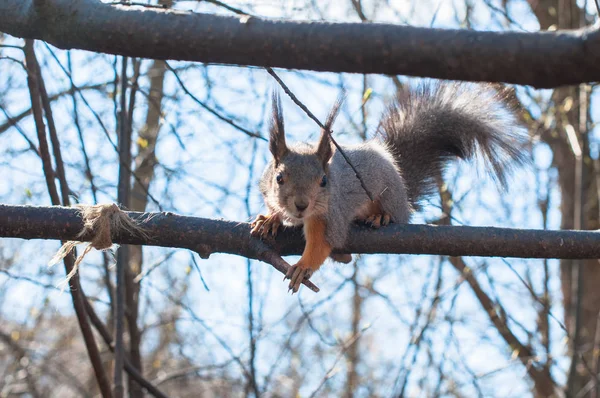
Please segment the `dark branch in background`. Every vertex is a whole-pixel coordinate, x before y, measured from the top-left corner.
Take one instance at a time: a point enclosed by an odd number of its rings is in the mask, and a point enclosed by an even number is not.
[[[406,224],[393,224],[387,227],[376,230],[358,226],[352,228],[345,250],[351,253],[430,254],[435,255],[534,258],[567,258],[571,259],[600,258],[600,233],[594,231],[548,230],[533,230],[487,227],[416,225]],[[182,216],[167,212],[155,213],[125,212],[132,218],[149,234],[148,239],[125,233],[113,235],[113,243],[183,248],[195,251],[205,258],[214,253],[228,253],[265,261],[266,252],[271,247],[282,255],[300,255],[304,245],[301,231],[297,229],[285,229],[273,240],[266,243],[250,236],[250,224],[247,223]],[[0,237],[8,237],[28,239],[55,239],[74,240],[84,226],[77,208],[0,205]],[[81,240],[90,241],[92,236],[84,235]]]
[[[127,73],[128,57],[122,57],[120,105],[119,120],[119,137],[118,144],[119,164],[118,187],[118,200],[122,207],[128,208],[129,204],[131,188],[130,180],[131,176],[131,136],[132,132],[130,128],[129,119],[134,116],[128,114],[127,105]],[[113,393],[116,398],[122,398],[124,395],[123,372],[125,352],[124,344],[125,316],[125,298],[126,269],[129,265],[129,246],[123,245],[118,248],[117,257],[116,305],[115,323],[116,321],[115,334],[115,343],[114,378]]]
[[[452,257],[450,262],[466,279],[477,299],[487,314],[491,322],[504,340],[526,368],[528,373],[533,381],[536,389],[540,396],[553,396],[555,391],[555,382],[550,376],[543,372],[543,369],[537,361],[537,357],[532,347],[528,344],[522,343],[509,327],[504,310],[500,304],[491,300],[489,296],[485,293],[481,286],[461,257]]]
[[[543,361],[537,359],[538,355],[534,348],[530,344],[524,343],[510,329],[506,313],[500,301],[491,299],[489,295],[483,290],[475,275],[465,262],[462,257],[451,257],[449,260],[456,270],[460,272],[466,280],[480,304],[483,308],[494,326],[502,338],[525,367],[534,384],[535,390],[539,396],[549,397],[554,395],[556,387],[555,382],[550,374],[544,371],[544,365]],[[453,202],[452,194],[443,184],[440,179],[439,188],[443,212],[447,216],[441,221],[446,225],[450,226]]]
[[[89,103],[83,94],[80,88],[74,85],[72,76],[62,64],[56,55],[48,48],[50,54],[60,68],[70,80],[72,86],[76,88],[78,93],[84,104],[94,117],[103,131],[107,139],[117,154],[118,154],[118,148],[112,140],[111,135],[100,116]],[[162,210],[160,203],[156,198],[146,191],[146,193],[150,199],[154,202],[158,209]],[[133,177],[137,182],[138,178],[132,171],[131,168],[129,166],[128,172],[133,175]],[[125,167],[121,162],[120,166]],[[117,97],[115,94],[114,99],[115,97],[115,101]],[[118,91],[115,88],[115,93]]]
[[[70,79],[70,91],[72,103],[73,115],[73,122],[77,132],[85,165],[85,174],[88,181],[89,181],[94,204],[98,203],[97,190],[98,192],[94,179],[94,175],[92,172],[90,160],[86,147],[82,127],[80,122],[77,99],[75,94],[76,88],[72,79]],[[73,76],[72,67],[71,52],[67,52],[67,66],[70,76]],[[110,283],[106,285],[110,287]],[[109,296],[113,296],[109,292]]]
[[[27,135],[19,126],[17,121],[9,115],[5,108],[0,104],[0,109],[8,120],[8,122],[3,125],[0,125],[0,135],[3,131],[2,128],[5,127],[7,129],[12,126],[17,130],[17,131],[28,144],[30,150],[34,152],[40,158],[40,154],[36,146]]]
[[[124,357],[124,368],[127,373],[143,387],[147,390],[148,393],[157,398],[168,398],[161,391],[150,382],[144,378],[132,364],[128,357]],[[107,345],[112,353],[114,351],[114,344],[110,332],[98,316],[86,297],[85,304],[87,313],[91,322]]]
[[[445,79],[515,83],[540,87],[552,87],[600,80],[600,32],[596,29],[535,33],[513,32],[484,32],[422,28],[385,24],[306,22],[279,21],[246,16],[240,17],[210,15],[177,10],[168,10],[106,4],[95,0],[47,0],[36,7],[31,0],[3,0],[0,4],[0,30],[17,37],[39,39],[64,49],[78,49],[136,57],[289,68],[337,72],[397,74]]]
[[[20,121],[31,115],[32,110],[30,108],[14,116],[11,116],[4,112],[5,117],[7,118],[7,122],[0,124],[0,134],[3,133],[11,127],[15,126]],[[79,87],[72,87],[72,89],[63,91],[59,93],[49,96],[50,103],[54,101],[65,95],[71,95],[73,90],[77,91],[90,90],[98,90],[102,89],[106,86],[106,82],[101,84],[97,84],[87,85]]]
[[[25,54],[27,66],[27,79],[35,125],[38,136],[40,151],[46,183],[52,203],[56,205],[60,205],[60,200],[54,179],[50,155],[42,113],[42,107],[41,92],[47,92],[39,88],[44,84],[37,59],[35,55],[33,40],[26,40],[25,49]],[[84,306],[83,294],[78,273],[70,279],[69,284],[73,305],[81,332],[83,336],[87,352],[90,359],[99,388],[104,398],[112,397],[110,385],[101,361],[100,355]],[[73,269],[75,260],[73,254],[69,254],[64,259],[65,270],[67,275]],[[67,183],[63,174],[59,176],[61,183],[66,187]],[[68,195],[62,199],[64,204],[69,205],[69,199]],[[51,113],[46,113],[46,118],[51,120]],[[55,149],[55,153],[60,152],[58,145]],[[55,160],[59,161],[60,157]]]
[[[0,329],[0,342],[2,342],[4,346],[9,347],[14,353],[18,363],[28,363],[23,361],[28,361],[29,354],[26,349],[21,346],[11,335]],[[39,391],[39,388],[36,382],[40,380],[35,380],[34,375],[28,367],[29,366],[22,366],[26,370],[25,375],[25,382],[27,383],[28,391],[33,398],[41,398],[42,396]],[[11,394],[10,387],[6,390],[6,384],[11,385],[5,381],[3,390]]]

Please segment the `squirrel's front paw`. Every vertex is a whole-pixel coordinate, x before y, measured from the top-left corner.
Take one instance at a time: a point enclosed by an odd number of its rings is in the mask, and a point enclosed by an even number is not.
[[[297,293],[301,284],[304,279],[308,279],[312,276],[313,270],[309,268],[305,268],[302,263],[297,263],[289,268],[283,280],[290,279],[289,288],[292,292],[292,294]]]
[[[251,233],[252,236],[259,236],[264,239],[268,237],[269,231],[273,237],[275,237],[281,224],[281,219],[278,215],[274,214],[272,215],[258,215],[254,221],[251,225],[252,228]]]
[[[385,226],[389,224],[391,219],[390,215],[386,213],[382,213],[384,214],[375,214],[368,217],[364,220],[365,223],[369,225],[373,228],[377,229],[381,226]]]

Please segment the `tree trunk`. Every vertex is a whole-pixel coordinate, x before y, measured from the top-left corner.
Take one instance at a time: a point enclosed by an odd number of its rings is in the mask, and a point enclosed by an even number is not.
[[[134,173],[137,177],[134,182],[131,194],[130,203],[131,210],[145,212],[148,201],[147,191],[154,176],[154,169],[156,162],[155,147],[160,127],[161,111],[161,104],[163,96],[163,87],[166,65],[164,61],[155,60],[148,73],[150,77],[150,88],[145,125],[138,134],[137,149],[138,154],[135,161]],[[141,246],[130,246],[130,254],[127,280],[127,299],[129,311],[128,318],[130,341],[130,352],[132,364],[142,373],[142,358],[140,350],[141,339],[140,332],[137,324],[138,320],[140,285],[132,280],[142,271],[143,258]],[[130,378],[129,383],[130,397],[144,397],[140,386]]]
[[[550,146],[554,155],[553,161],[558,171],[558,180],[561,193],[561,229],[599,229],[598,199],[594,163],[591,159],[587,135],[587,123],[589,108],[589,94],[579,87],[565,87],[554,90],[553,96],[555,124],[554,129],[544,133],[543,138]],[[569,337],[569,354],[577,364],[569,376],[566,388],[569,397],[578,394],[593,378],[589,371],[595,368],[594,347],[597,318],[600,308],[600,270],[597,260],[561,260],[560,273],[565,316],[565,323]],[[577,29],[585,24],[583,11],[577,5],[576,0],[547,0],[537,1],[529,0],[532,9],[538,19],[541,29],[547,29],[554,25],[559,29]],[[578,158],[574,154],[567,131],[572,128],[576,131],[583,158],[581,174],[577,173]],[[576,277],[578,268],[582,276]],[[577,300],[578,293],[582,299]]]

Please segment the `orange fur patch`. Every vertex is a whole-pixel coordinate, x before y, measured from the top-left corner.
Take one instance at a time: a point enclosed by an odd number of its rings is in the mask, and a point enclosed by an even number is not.
[[[326,221],[319,217],[312,217],[305,220],[304,227],[304,235],[306,240],[306,244],[302,256],[297,265],[305,269],[311,269],[313,272],[319,269],[323,263],[331,253],[331,247],[327,242],[325,238]]]
[[[362,221],[367,219],[371,216],[379,214],[382,214],[382,208],[380,203],[378,199],[372,202],[370,201],[364,204],[357,212],[355,219]]]

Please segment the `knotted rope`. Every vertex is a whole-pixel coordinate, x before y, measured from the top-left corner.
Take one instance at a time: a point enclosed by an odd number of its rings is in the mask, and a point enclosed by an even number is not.
[[[77,272],[80,264],[86,255],[93,249],[104,251],[109,249],[113,246],[112,235],[115,234],[126,233],[148,239],[148,235],[138,222],[133,220],[115,204],[86,205],[77,205],[83,220],[83,229],[78,233],[77,238],[82,238],[86,236],[92,236],[92,239],[83,252],[77,258],[72,269],[67,276],[65,281],[61,282],[63,289]],[[65,242],[49,262],[47,266],[51,266],[61,261],[78,245],[85,242],[81,241],[76,240]]]

